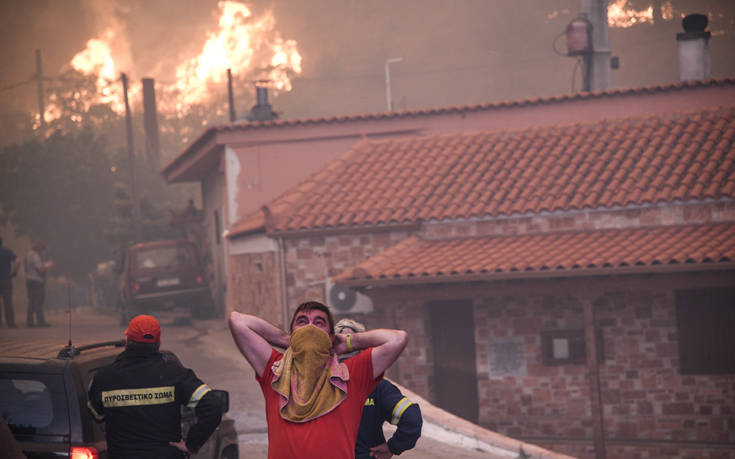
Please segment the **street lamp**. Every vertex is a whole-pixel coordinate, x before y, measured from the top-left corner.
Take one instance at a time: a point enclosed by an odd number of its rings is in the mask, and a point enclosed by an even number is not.
[[[385,61],[385,71],[386,85],[386,89],[387,111],[393,111],[391,95],[390,78],[390,64],[395,63],[401,62],[404,60],[401,56],[396,58],[390,58]]]

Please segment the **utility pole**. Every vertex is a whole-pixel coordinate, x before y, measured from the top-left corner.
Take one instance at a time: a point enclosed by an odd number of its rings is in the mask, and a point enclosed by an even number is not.
[[[396,58],[390,58],[385,61],[385,72],[386,88],[387,110],[391,111],[393,110],[391,90],[390,81],[390,64],[395,63],[402,62],[403,58],[400,57]]]
[[[589,38],[591,46],[591,52],[584,55],[584,77],[586,91],[600,91],[609,89],[610,85],[610,63],[611,53],[609,41],[609,30],[607,10],[607,0],[581,0],[580,11],[582,16],[586,18],[591,24],[591,35]]]
[[[231,69],[227,68],[228,91],[229,113],[230,122],[234,122],[236,119],[236,113],[234,105],[234,98],[232,78],[232,74]]]
[[[41,50],[36,48],[36,65],[37,69],[36,73],[37,87],[38,96],[39,114],[40,124],[41,128],[46,128],[45,117],[45,107],[43,85],[43,74],[42,69]]]
[[[160,158],[160,153],[159,130],[157,116],[157,109],[155,93],[155,83],[153,78],[142,78],[143,96],[144,118],[144,127],[146,138],[146,150],[149,165],[158,169]]]
[[[121,77],[123,85],[124,97],[127,145],[129,160],[130,185],[131,189],[131,198],[133,202],[133,214],[135,235],[137,243],[141,241],[141,219],[139,202],[136,189],[135,168],[135,159],[133,139],[132,120],[128,97],[128,81],[126,73],[122,73]]]

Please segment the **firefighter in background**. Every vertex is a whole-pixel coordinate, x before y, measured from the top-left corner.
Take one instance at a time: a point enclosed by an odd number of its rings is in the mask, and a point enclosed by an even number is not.
[[[159,352],[161,330],[158,321],[150,315],[139,315],[131,320],[126,331],[126,350],[119,355],[113,363],[100,369],[90,384],[88,396],[88,408],[98,422],[105,422],[109,458],[179,459],[198,451],[220,423],[223,410],[222,401],[190,369],[184,368],[173,355]],[[194,408],[198,423],[191,426],[186,439],[182,439],[181,426],[181,405]]]
[[[366,459],[371,458],[386,459],[399,454],[414,447],[421,434],[422,424],[422,416],[418,404],[412,402],[405,397],[396,386],[386,379],[382,379],[373,392],[369,395],[364,406],[355,449],[355,459]],[[335,326],[335,333],[348,334],[366,331],[365,325],[350,319],[342,319]],[[397,426],[395,433],[387,442],[383,432],[383,422],[388,422]],[[344,355],[340,357],[348,359],[349,355]]]

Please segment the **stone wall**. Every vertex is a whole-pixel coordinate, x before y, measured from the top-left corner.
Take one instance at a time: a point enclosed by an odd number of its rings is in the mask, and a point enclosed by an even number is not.
[[[658,457],[655,452],[667,451],[666,457],[690,457],[722,450],[715,444],[735,443],[735,380],[733,375],[680,375],[678,368],[676,313],[672,290],[652,290],[609,293],[606,304],[597,306],[597,323],[601,330],[603,355],[600,361],[600,379],[608,457]],[[530,296],[525,297],[488,297],[476,301],[475,316],[480,424],[511,437],[526,438],[547,447],[563,439],[564,446],[555,445],[556,450],[584,456],[588,448],[572,445],[593,436],[587,369],[585,364],[548,365],[542,362],[540,337],[542,330],[584,329],[582,305],[573,297]],[[498,343],[516,343],[522,346],[524,358],[521,366],[500,365],[500,372],[493,369],[493,346],[498,350]],[[632,447],[631,443],[641,444],[642,448]]]
[[[283,322],[282,316],[280,279],[278,265],[276,258],[276,252],[263,252],[249,254],[233,255],[229,256],[228,304],[232,310],[261,317],[274,324],[281,326]]]
[[[615,210],[591,210],[567,212],[552,212],[530,216],[520,216],[502,217],[485,220],[446,223],[438,222],[424,225],[421,232],[423,237],[430,239],[437,239],[457,237],[496,235],[500,236],[563,231],[634,228],[649,226],[694,224],[735,221],[735,202],[720,202],[716,203],[700,203],[659,206],[653,205]]]
[[[286,253],[288,304],[290,315],[301,302],[312,300],[322,301],[326,303],[325,284],[326,279],[339,273],[394,245],[410,235],[404,231],[395,231],[340,235],[315,236],[285,240]]]

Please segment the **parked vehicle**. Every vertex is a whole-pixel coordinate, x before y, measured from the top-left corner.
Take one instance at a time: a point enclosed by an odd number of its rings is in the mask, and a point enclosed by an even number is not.
[[[196,246],[188,240],[162,240],[152,242],[140,243],[130,246],[127,250],[120,271],[118,291],[118,304],[121,314],[121,324],[127,324],[130,319],[139,314],[147,314],[157,311],[181,311],[189,313],[192,317],[203,318],[213,316],[214,307],[208,281]]]
[[[104,425],[95,422],[86,407],[89,382],[99,368],[112,362],[121,351],[125,341],[112,341],[77,347],[33,347],[26,344],[21,348],[0,350],[0,414],[5,418],[19,445],[28,459],[62,458],[85,459],[106,459],[107,453]],[[193,458],[238,459],[238,442],[233,419],[225,415],[217,429]],[[182,408],[182,429],[185,433],[194,422],[193,410]],[[226,412],[229,407],[229,394],[225,391],[215,391],[223,400]]]

